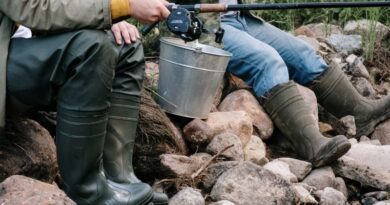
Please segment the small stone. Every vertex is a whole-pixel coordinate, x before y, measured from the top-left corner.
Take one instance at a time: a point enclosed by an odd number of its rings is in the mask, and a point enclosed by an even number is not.
[[[320,204],[323,205],[345,205],[347,201],[347,198],[340,192],[330,187],[327,187],[323,190],[317,191],[316,194],[317,197],[320,198]]]
[[[309,191],[305,189],[302,185],[298,184],[294,184],[293,186],[296,196],[296,204],[318,204],[318,203],[315,199],[310,193]]]
[[[349,141],[351,144],[351,145],[356,144],[358,144],[358,142],[356,138],[350,138]]]
[[[347,198],[348,198],[348,190],[346,185],[344,179],[340,177],[336,177],[334,181],[334,185],[333,188],[339,191]]]
[[[360,137],[359,142],[360,143],[365,142],[369,143],[370,139],[371,138],[367,138],[369,137],[363,135],[363,136]]]
[[[326,133],[332,131],[333,131],[333,127],[329,124],[321,122],[319,122],[319,129],[321,133]]]
[[[285,179],[285,180],[293,183],[298,182],[298,180],[296,176],[290,171],[289,166],[288,164],[282,161],[278,161],[274,160],[266,164],[263,168],[268,170],[274,173],[275,174],[280,176]]]
[[[198,153],[198,154],[188,157],[188,156],[172,154],[162,154],[160,157],[162,166],[166,172],[165,175],[177,177],[188,177],[190,176],[198,170],[204,163],[208,161],[211,157],[209,154],[205,153],[202,154]]]
[[[316,35],[308,26],[302,25],[304,26],[301,26],[294,31],[294,34],[297,36],[303,35],[309,37],[315,38],[316,36]]]
[[[268,161],[268,159],[266,157],[266,149],[265,145],[260,138],[254,135],[252,135],[250,140],[244,149],[244,157],[246,161],[250,161],[254,163],[259,165],[263,165],[267,163]]]
[[[345,53],[347,55],[353,53],[360,53],[362,50],[362,37],[359,35],[350,35],[336,34],[332,34],[331,36],[327,38],[327,42],[331,45],[339,52]]]
[[[349,116],[345,116],[340,119],[340,121],[345,128],[347,128],[347,133],[349,136],[353,136],[356,135],[356,127],[355,120],[354,116],[348,115]]]
[[[204,205],[205,203],[205,201],[201,193],[198,191],[192,188],[188,187],[186,187],[175,195],[169,200],[169,205]]]
[[[312,186],[316,187],[317,190],[321,190],[325,188],[326,187],[331,187],[333,186],[333,182],[335,178],[335,175],[331,167],[328,166],[320,168],[316,169],[314,169],[302,182]]]
[[[388,119],[380,124],[376,127],[374,132],[371,136],[371,139],[378,139],[381,143],[383,145],[390,145],[390,119]]]
[[[354,80],[352,82],[357,91],[362,95],[362,96],[371,98],[375,97],[376,93],[376,92],[372,85],[366,78],[358,77],[356,78],[354,78]]]
[[[372,197],[379,201],[387,200],[390,199],[390,192],[382,191],[377,191],[373,192],[370,192],[366,193],[362,196],[363,198],[368,197]]]
[[[210,205],[236,205],[234,203],[227,200],[223,200],[209,204]]]
[[[275,161],[281,161],[287,163],[289,166],[289,170],[297,177],[299,181],[303,180],[310,172],[312,169],[312,164],[308,162],[291,158],[279,158],[274,160]]]
[[[231,145],[233,145],[233,147],[231,147],[222,153],[221,154],[220,156],[224,157],[229,160],[236,161],[240,161],[244,159],[244,155],[241,142],[239,138],[235,134],[229,133],[223,133],[214,137],[214,138],[208,146],[207,145],[206,151],[211,154],[214,155]]]

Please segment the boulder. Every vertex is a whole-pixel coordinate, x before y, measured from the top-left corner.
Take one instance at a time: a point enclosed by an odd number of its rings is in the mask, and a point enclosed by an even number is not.
[[[315,193],[318,198],[320,198],[320,205],[345,205],[347,202],[347,198],[340,192],[330,187],[326,187],[324,190],[320,190]]]
[[[371,136],[371,139],[375,139],[379,140],[382,145],[390,145],[390,119],[387,119],[389,120],[383,122],[376,127],[375,130]]]
[[[205,201],[201,193],[193,188],[187,187],[185,188],[176,194],[170,199],[168,204],[171,205],[204,205],[205,203]]]
[[[206,148],[206,151],[211,154],[214,155],[223,150],[227,147],[231,145],[233,145],[233,147],[231,147],[223,152],[223,153],[219,156],[224,157],[228,160],[236,161],[240,161],[244,159],[244,155],[242,146],[239,136],[238,138],[235,134],[229,133],[223,133],[214,137],[210,143]]]
[[[263,168],[270,171],[275,174],[278,175],[287,181],[291,182],[292,183],[298,182],[298,180],[296,176],[290,171],[289,166],[288,164],[282,161],[279,161],[275,160],[265,164]]]
[[[287,163],[289,166],[289,170],[297,177],[300,182],[302,180],[311,172],[312,168],[312,164],[308,162],[291,158],[279,158],[274,160],[275,161],[281,161]]]
[[[49,184],[33,179],[23,176],[19,175],[15,175],[8,178],[0,184],[0,204],[8,205],[24,205],[39,204],[62,205],[76,205],[64,192],[55,185]]]
[[[331,166],[337,175],[353,180],[360,182],[362,185],[376,188],[382,190],[390,191],[390,163],[387,156],[390,156],[390,145],[383,146],[379,146],[368,144],[353,144],[352,147],[348,153],[339,159]]]
[[[340,52],[346,55],[353,53],[360,53],[362,50],[362,37],[359,35],[350,35],[336,34],[332,34],[331,36],[327,38],[327,42],[336,49],[337,52]]]
[[[189,123],[185,126],[183,130],[185,139],[190,142],[197,143],[209,143],[216,135],[227,132],[231,132],[239,137],[243,146],[244,146],[248,143],[253,132],[252,120],[249,115],[244,111],[232,111],[228,112],[219,112],[209,113],[207,120],[204,121],[204,123],[199,120],[194,120]]]
[[[266,140],[272,135],[273,131],[273,124],[271,120],[268,115],[260,105],[258,101],[249,91],[242,89],[235,91],[226,96],[219,106],[218,105],[218,110],[223,112],[234,111],[245,111],[250,117],[252,123],[254,127],[254,130],[261,139]]]
[[[273,173],[258,166],[248,161],[244,161],[238,165],[226,171],[219,177],[210,194],[211,198],[216,201],[221,200],[228,200],[238,205],[247,205],[260,204],[264,205],[277,204],[293,204],[295,198],[295,194],[291,185],[286,181]]]
[[[250,161],[256,164],[261,166],[267,163],[268,161],[268,159],[266,157],[266,147],[265,145],[260,138],[254,135],[252,135],[250,140],[244,149],[244,158],[246,161]]]
[[[226,171],[233,167],[237,166],[240,163],[236,161],[221,161],[223,162],[219,162],[212,164],[206,168],[206,170],[201,173],[201,181],[203,188],[207,189],[205,190],[210,190],[214,185],[219,177],[221,175]]]
[[[209,154],[205,153],[199,153],[188,157],[184,155],[167,154],[163,154],[160,156],[161,160],[161,164],[165,173],[164,176],[185,177],[189,177],[199,169],[202,165],[208,161],[211,157]]]
[[[314,169],[302,182],[314,187],[318,190],[321,190],[325,188],[326,187],[333,187],[333,182],[335,178],[335,175],[331,167],[328,166],[316,169]]]
[[[53,139],[47,130],[35,121],[28,119],[16,119],[11,121],[7,122],[7,133],[5,139],[3,139],[0,145],[0,181],[2,181],[8,177],[14,175],[22,175],[37,179],[51,184],[59,173],[56,155],[56,147]]]

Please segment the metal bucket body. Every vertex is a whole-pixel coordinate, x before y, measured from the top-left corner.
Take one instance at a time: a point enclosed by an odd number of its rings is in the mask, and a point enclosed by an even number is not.
[[[158,95],[159,93],[158,103],[166,112],[181,116],[195,118],[206,118],[211,109],[216,92],[222,80],[231,55],[230,53],[218,48],[192,42],[186,43],[180,39],[176,38],[160,38],[159,78],[158,85]]]

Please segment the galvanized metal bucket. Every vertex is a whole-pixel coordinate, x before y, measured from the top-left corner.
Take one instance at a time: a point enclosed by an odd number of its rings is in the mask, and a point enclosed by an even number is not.
[[[160,48],[159,69],[160,67],[158,86],[158,103],[166,112],[181,116],[193,118],[206,118],[211,109],[216,92],[222,80],[231,55],[232,54],[221,49],[194,42],[190,42],[186,43],[182,40],[177,38],[168,38],[160,38]]]

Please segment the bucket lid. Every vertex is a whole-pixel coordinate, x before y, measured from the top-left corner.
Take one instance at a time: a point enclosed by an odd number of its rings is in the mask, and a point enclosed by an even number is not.
[[[201,52],[207,54],[219,56],[223,56],[230,57],[233,55],[231,53],[221,49],[203,44],[199,43],[191,42],[186,42],[183,40],[179,38],[167,37],[163,37],[159,40],[163,43],[189,50],[191,50],[195,52]]]

